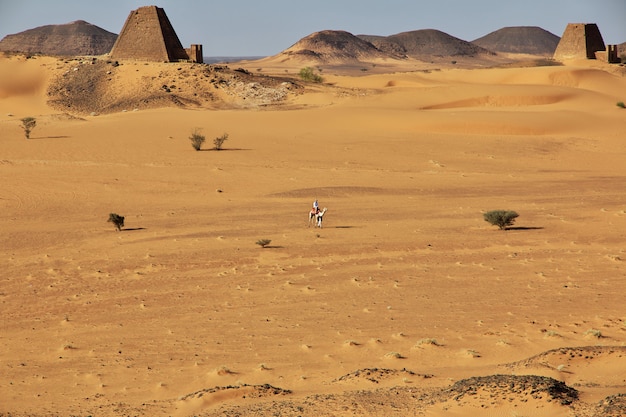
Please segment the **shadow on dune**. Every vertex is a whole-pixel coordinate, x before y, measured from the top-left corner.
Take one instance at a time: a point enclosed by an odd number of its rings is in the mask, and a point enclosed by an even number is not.
[[[29,140],[33,140],[50,139],[59,139],[68,138],[71,136],[64,135],[60,135],[58,136],[54,136],[36,137],[30,137]]]
[[[347,229],[356,228],[356,226],[346,225],[341,225],[337,226],[334,226],[334,228],[341,229]]]
[[[218,149],[211,148],[209,149],[200,149],[200,151],[210,151],[217,152],[236,151],[248,151],[252,149],[238,148],[223,148],[218,150]]]
[[[137,227],[139,228],[124,228],[119,231],[132,231],[145,230],[145,228],[141,227]]]
[[[541,227],[532,227],[520,226],[518,227],[508,227],[504,230],[541,230],[545,228]]]

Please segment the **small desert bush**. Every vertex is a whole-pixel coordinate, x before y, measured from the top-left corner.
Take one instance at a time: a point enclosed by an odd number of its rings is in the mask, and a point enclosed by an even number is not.
[[[484,220],[488,222],[493,225],[498,226],[502,230],[506,230],[506,228],[514,224],[515,220],[519,215],[515,211],[501,210],[493,210],[483,214]]]
[[[196,151],[200,151],[202,146],[205,141],[205,136],[200,134],[200,129],[196,128],[192,133],[190,137],[189,138],[191,142],[192,146]]]
[[[405,357],[399,353],[397,352],[389,352],[384,355],[384,358],[389,359],[404,359]]]
[[[214,139],[214,149],[217,150],[221,150],[224,142],[228,139],[229,136],[228,133],[224,133],[223,135]]]
[[[596,329],[590,329],[585,332],[585,336],[588,336],[596,338],[602,338],[603,336],[600,330]]]
[[[271,240],[269,239],[261,239],[259,240],[255,243],[263,248],[264,248],[271,243]]]
[[[479,352],[475,350],[471,349],[467,349],[466,351],[466,355],[473,358],[480,358],[481,356]]]
[[[36,127],[36,119],[33,117],[26,117],[19,120],[23,123],[22,124],[21,126],[24,131],[26,139],[29,139],[31,131]]]
[[[323,79],[320,75],[315,73],[313,68],[309,67],[305,67],[300,70],[299,75],[302,80],[307,81],[318,83],[322,83]]]
[[[622,101],[619,102],[618,101],[616,105],[621,108],[623,109],[626,108],[626,104]]]
[[[231,375],[235,373],[227,367],[226,366],[222,366],[217,369],[214,371],[218,374],[216,375],[222,376]]]
[[[544,337],[560,337],[561,335],[557,332],[553,330],[549,330],[545,332]]]
[[[441,346],[441,345],[436,339],[432,338],[423,338],[425,339],[420,339],[416,344],[416,346],[426,345]]]
[[[124,217],[119,215],[115,213],[110,213],[109,215],[109,219],[106,221],[113,223],[113,224],[118,231],[121,231],[121,228],[124,227]]]

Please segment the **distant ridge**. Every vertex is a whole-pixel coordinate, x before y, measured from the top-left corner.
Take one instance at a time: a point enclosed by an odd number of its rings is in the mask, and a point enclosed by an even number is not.
[[[203,57],[204,64],[228,63],[233,63],[243,61],[248,61],[259,60],[267,57],[265,56],[207,56]]]
[[[404,32],[384,37],[380,36],[364,35],[357,35],[361,39],[370,42],[380,50],[394,56],[398,56],[422,59],[429,56],[446,57],[473,57],[484,54],[494,54],[486,49],[471,43],[452,36],[444,32],[433,29],[419,30]]]
[[[474,59],[495,56],[496,54],[479,46],[433,29],[427,29],[400,33],[389,36],[363,35],[356,36],[346,31],[328,30],[313,33],[303,38],[287,49],[274,56],[266,58],[266,62],[272,61],[285,62],[291,61],[311,65],[345,65],[359,63],[387,61],[404,61],[408,59],[413,59],[430,62],[437,59],[450,57]]]
[[[69,23],[57,25],[48,25],[5,36],[0,42],[0,51],[28,53],[38,53],[46,55],[72,56],[79,55],[102,55],[108,53],[117,39],[117,35],[85,21],[80,20]]]
[[[539,27],[533,26],[519,26],[517,27],[505,27],[472,41],[473,44],[495,52],[539,55],[551,57],[554,53],[561,38]]]

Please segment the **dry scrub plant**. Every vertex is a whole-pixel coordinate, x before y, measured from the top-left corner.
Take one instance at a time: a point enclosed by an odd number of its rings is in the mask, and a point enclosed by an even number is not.
[[[214,139],[214,149],[217,150],[221,150],[224,142],[228,139],[228,133],[224,133],[223,135]]]
[[[124,227],[124,217],[119,215],[115,213],[110,213],[107,222],[112,222],[115,227],[117,231],[121,231],[121,228]]]
[[[519,215],[515,211],[501,210],[494,210],[483,214],[484,220],[488,222],[493,225],[498,226],[502,230],[506,230],[506,228],[514,224],[515,220]]]
[[[441,346],[442,346],[436,339],[432,338],[423,338],[425,339],[420,339],[416,344],[416,346],[426,345]]]
[[[262,247],[262,248],[266,248],[271,242],[271,240],[269,239],[261,239],[257,241],[256,244]]]
[[[318,83],[322,83],[323,79],[320,75],[315,73],[312,67],[305,67],[300,70],[299,75],[302,80],[307,81]]]
[[[200,129],[196,128],[192,133],[190,137],[189,138],[191,142],[192,146],[196,151],[200,151],[203,143],[205,142],[205,136],[200,134]]]
[[[24,131],[26,139],[29,139],[31,131],[36,127],[36,119],[33,117],[27,117],[20,119],[22,123],[21,127]]]

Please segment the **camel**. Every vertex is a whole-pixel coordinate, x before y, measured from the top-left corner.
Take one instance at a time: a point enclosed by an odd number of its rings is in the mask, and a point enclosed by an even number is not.
[[[318,209],[314,207],[309,211],[308,225],[310,228],[312,221],[314,225],[315,224],[317,223],[317,214],[319,213],[319,209]]]
[[[327,208],[325,207],[316,215],[317,223],[317,227],[322,228],[322,223],[323,217],[327,210]]]
[[[312,221],[314,225],[321,228],[322,220],[321,220],[324,214],[327,210],[327,207],[322,210],[316,209],[314,206],[309,213],[309,219],[308,224],[310,228]]]

